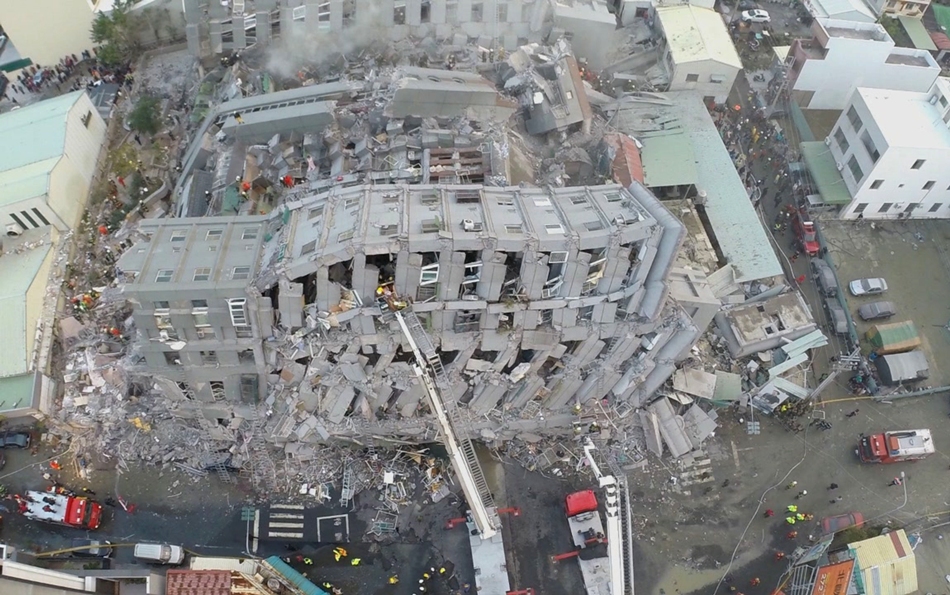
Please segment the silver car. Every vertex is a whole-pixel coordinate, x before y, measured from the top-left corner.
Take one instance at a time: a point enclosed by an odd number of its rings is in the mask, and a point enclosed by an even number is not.
[[[849,289],[852,295],[857,296],[874,295],[886,292],[888,288],[886,281],[882,278],[867,278],[854,280],[849,283]]]
[[[863,305],[858,310],[858,314],[862,320],[868,321],[888,318],[896,314],[896,307],[894,303],[889,301],[878,301]]]

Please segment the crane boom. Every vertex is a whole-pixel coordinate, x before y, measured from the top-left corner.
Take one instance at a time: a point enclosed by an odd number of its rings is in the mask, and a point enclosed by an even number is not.
[[[413,370],[424,386],[433,411],[438,421],[452,464],[472,513],[473,519],[482,539],[489,539],[498,532],[492,520],[497,517],[491,513],[483,501],[484,486],[480,491],[479,485],[484,483],[484,479],[479,483],[472,465],[477,465],[477,458],[473,464],[472,459],[475,455],[470,446],[464,451],[460,443],[438,386],[428,371],[427,362],[402,313],[397,310],[395,316],[413,352],[417,363],[413,366]],[[411,311],[406,314],[416,318]],[[476,473],[481,476],[480,467]]]
[[[599,482],[599,486],[605,490],[606,525],[608,556],[610,571],[610,595],[621,595],[625,594],[624,557],[624,538],[621,525],[620,500],[617,479],[611,475],[604,475],[591,453],[596,447],[589,442],[584,447],[585,456]]]

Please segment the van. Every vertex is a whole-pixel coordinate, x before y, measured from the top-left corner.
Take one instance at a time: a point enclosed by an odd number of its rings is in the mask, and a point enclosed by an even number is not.
[[[149,563],[175,565],[181,564],[184,560],[184,551],[182,547],[177,545],[145,543],[139,543],[134,546],[134,556],[137,560],[141,560]]]
[[[810,266],[812,270],[813,276],[822,294],[827,297],[836,297],[838,290],[837,282],[831,267],[823,260],[819,258],[815,258],[810,261]]]

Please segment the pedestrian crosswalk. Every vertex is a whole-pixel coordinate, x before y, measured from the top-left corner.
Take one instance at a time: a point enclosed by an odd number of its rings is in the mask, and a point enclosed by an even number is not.
[[[266,512],[266,518],[262,524],[266,529],[265,537],[269,539],[303,539],[305,523],[304,506],[292,504],[271,504]]]

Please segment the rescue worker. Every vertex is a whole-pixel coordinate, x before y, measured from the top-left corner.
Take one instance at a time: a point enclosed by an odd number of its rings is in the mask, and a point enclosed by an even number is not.
[[[795,517],[791,516],[785,518],[786,522],[786,523],[790,525],[794,525],[796,522],[796,521]]]
[[[353,558],[351,561],[351,566],[357,566],[361,563],[361,559],[359,558]]]
[[[796,513],[798,509],[797,505],[788,505],[787,507],[787,511],[790,513]]]
[[[313,562],[311,558],[307,557],[306,556],[303,560],[303,563],[306,565],[313,565]]]
[[[796,487],[798,482],[797,481],[793,481],[786,486],[786,490],[790,490],[795,487]]]
[[[447,571],[445,567],[444,566],[439,568],[439,574],[442,575],[446,574]]]
[[[786,538],[786,539],[791,540],[792,540],[796,539],[798,535],[798,531],[791,531],[787,533]]]
[[[392,575],[394,576],[390,576],[388,580],[388,584],[393,585],[398,584],[399,580],[397,575]]]
[[[761,582],[761,581],[758,577],[754,577],[754,578],[750,580],[750,585],[753,586],[758,586]]]
[[[764,514],[765,517],[768,518],[774,516],[774,511],[771,509],[767,509]]]
[[[800,521],[804,521],[808,519],[807,518],[804,514],[800,513],[796,513],[795,518],[796,516],[796,520]]]
[[[333,551],[334,556],[337,563],[342,558],[347,556],[346,550],[341,547],[336,547]]]
[[[786,555],[784,552],[776,552],[775,557],[775,561],[780,561],[784,559]]]

